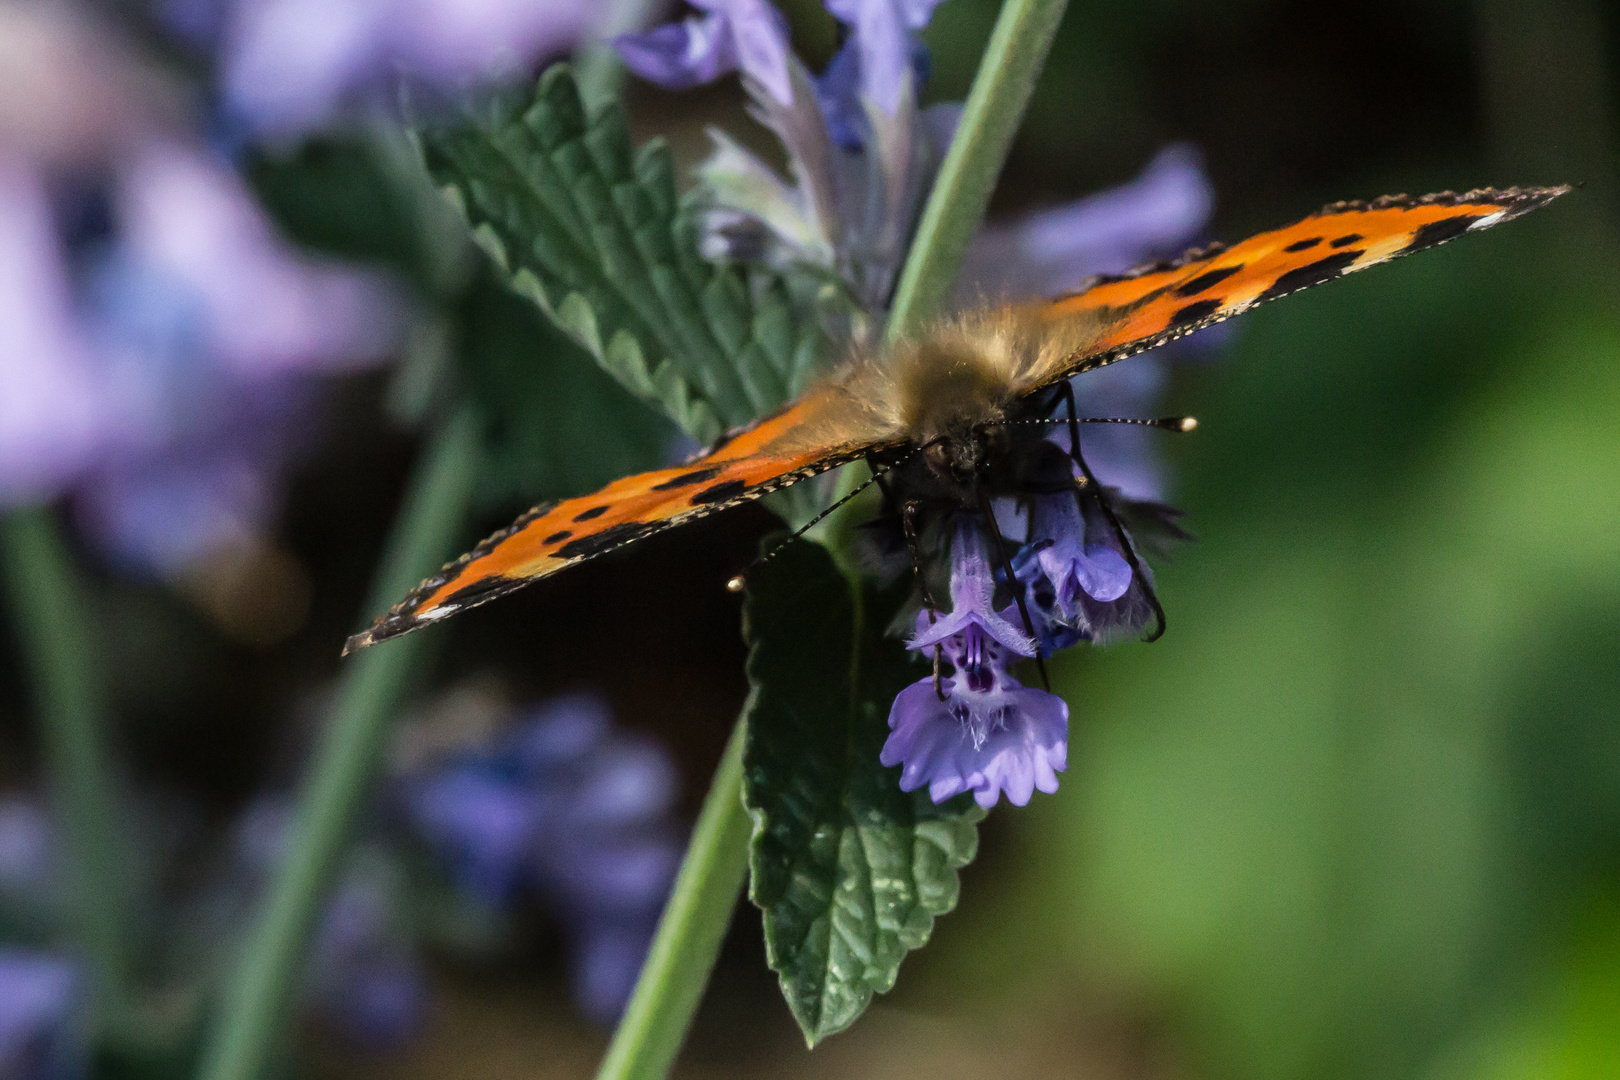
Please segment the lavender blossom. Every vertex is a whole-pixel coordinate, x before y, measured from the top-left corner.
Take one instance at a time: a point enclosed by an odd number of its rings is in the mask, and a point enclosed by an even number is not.
[[[617,731],[605,704],[591,695],[568,695],[534,709],[505,734],[442,765],[406,778],[406,810],[415,831],[449,864],[452,878],[484,910],[505,910],[526,899],[541,899],[557,914],[570,940],[576,1003],[589,1017],[605,1023],[614,1019],[627,1002],[680,859],[679,836],[672,822],[677,777],[667,753],[653,743]]]
[[[89,1075],[87,995],[79,964],[58,954],[5,948],[0,951],[0,1075],[11,1080],[76,1080]]]
[[[331,122],[359,100],[385,101],[400,72],[440,85],[496,76],[571,49],[592,34],[604,5],[574,0],[324,0],[233,0],[221,19],[222,84],[226,108],[256,135],[283,138],[303,134]],[[205,35],[211,21],[186,8],[176,7],[177,21]]]
[[[765,89],[777,103],[789,107],[795,98],[790,74],[786,19],[766,0],[692,0],[692,6],[703,12],[678,23],[665,24],[644,33],[621,35],[614,43],[628,68],[643,78],[670,89],[684,89],[716,80],[736,70]]]
[[[792,169],[791,183],[724,135],[715,132],[716,152],[700,170],[700,190],[707,209],[702,251],[713,259],[757,259],[773,266],[840,278],[861,312],[877,311],[891,290],[921,198],[943,154],[947,124],[935,123],[935,112],[917,109],[916,94],[923,53],[915,32],[925,25],[934,5],[926,0],[842,0],[829,8],[852,28],[850,39],[820,79],[814,79],[789,49],[785,24],[762,0],[703,0],[704,16],[617,41],[629,67],[662,84],[677,89],[741,69],[756,118],[780,137]]]
[[[1015,578],[1026,593],[1028,606],[1044,649],[1055,652],[1083,641],[1102,642],[1141,631],[1151,614],[1119,538],[1093,499],[1088,498],[1085,512],[1072,494],[1038,496],[1033,502],[1029,540],[1012,562]]]
[[[1012,805],[1026,805],[1035,789],[1050,793],[1057,789],[1057,773],[1066,767],[1068,707],[1060,697],[1019,684],[1006,670],[1015,657],[1036,655],[1036,643],[1013,623],[1015,608],[993,609],[995,580],[984,541],[970,528],[959,529],[952,549],[951,612],[943,615],[927,610],[920,612],[909,648],[930,653],[937,645],[954,670],[949,678],[925,678],[900,692],[888,717],[891,732],[879,757],[883,766],[902,766],[900,787],[907,792],[925,786],[936,803],[970,790],[981,807],[993,807],[1004,790]]]
[[[276,508],[275,492],[298,433],[309,428],[308,401],[317,376],[370,365],[385,357],[401,315],[388,285],[377,277],[299,255],[281,240],[238,177],[199,146],[176,133],[150,94],[131,93],[117,111],[125,126],[113,133],[91,121],[106,108],[91,92],[106,88],[111,75],[69,66],[22,80],[23,106],[0,119],[0,144],[9,150],[0,166],[0,374],[14,390],[0,405],[0,504],[30,503],[74,490],[82,522],[122,569],[171,578],[188,564],[262,534]],[[137,72],[137,65],[72,21],[48,21],[55,55],[106,56],[109,72]],[[27,116],[37,103],[79,134],[71,145],[8,126],[10,116]],[[93,210],[76,218],[62,207],[76,203]],[[136,74],[124,74],[120,85],[144,86]]]

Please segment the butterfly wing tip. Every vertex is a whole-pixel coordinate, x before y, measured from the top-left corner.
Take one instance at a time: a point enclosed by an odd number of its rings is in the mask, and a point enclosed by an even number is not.
[[[376,640],[371,629],[349,637],[344,644],[340,656],[346,657],[355,652],[371,645]]]

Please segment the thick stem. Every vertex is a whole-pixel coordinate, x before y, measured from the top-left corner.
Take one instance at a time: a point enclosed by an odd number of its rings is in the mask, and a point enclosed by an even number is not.
[[[205,1046],[199,1075],[205,1080],[258,1080],[297,995],[305,957],[323,901],[345,854],[356,814],[368,792],[397,704],[428,639],[419,633],[381,644],[348,661],[329,723],[317,747],[285,848],[286,854],[225,989],[218,1022]],[[460,533],[478,462],[477,423],[468,409],[445,421],[418,467],[373,585],[367,614],[382,610],[442,564]]]
[[[923,211],[889,313],[885,338],[892,343],[915,333],[941,311],[958,274],[972,236],[979,227],[1064,12],[1068,0],[1005,0],[990,38],[954,136]],[[832,516],[817,535],[836,551],[846,545],[847,533],[858,510],[858,502]],[[855,463],[841,469],[834,498],[840,498],[854,490],[870,473],[865,463]]]
[[[700,1001],[745,874],[751,826],[741,804],[743,725],[740,720],[716,776],[631,1004],[619,1026],[597,1080],[660,1080],[667,1075]],[[969,240],[979,224],[1067,0],[1005,0],[954,139],[927,204],[899,284],[889,323],[890,338],[913,331],[939,309],[956,275]],[[839,495],[851,492],[866,474],[864,465],[845,468]],[[838,532],[821,537],[837,553],[843,546]],[[829,517],[828,524],[850,517],[847,512]]]
[[[79,933],[84,949],[98,966],[99,986],[104,1002],[116,1007],[128,987],[128,959],[124,937],[125,876],[121,873],[116,825],[123,819],[114,806],[115,772],[109,761],[107,721],[85,593],[51,512],[41,507],[13,510],[0,523],[0,553],[15,630],[26,659],[37,702],[44,763],[50,795],[66,834]]]
[[[980,224],[1065,9],[1067,0],[1005,0],[978,70],[955,135],[926,204],[891,307],[886,330],[890,342],[914,333],[943,308],[971,239]]]
[[[745,723],[739,719],[721,759],[632,998],[598,1074],[598,1080],[658,1080],[666,1076],[686,1036],[719,951],[746,874],[752,825],[741,799]]]

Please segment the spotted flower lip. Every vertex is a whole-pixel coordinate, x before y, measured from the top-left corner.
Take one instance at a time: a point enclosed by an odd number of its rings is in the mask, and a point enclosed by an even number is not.
[[[1013,607],[993,611],[995,578],[988,560],[986,539],[970,526],[959,527],[952,548],[952,609],[948,614],[920,611],[909,647],[914,650],[938,649],[954,670],[950,678],[920,680],[899,693],[889,715],[890,734],[879,757],[883,766],[902,766],[900,787],[908,792],[925,786],[936,803],[970,790],[983,808],[995,805],[1003,791],[1014,805],[1026,805],[1034,790],[1056,791],[1056,773],[1066,767],[1067,705],[1054,694],[1020,685],[1006,669],[1017,656],[1035,656],[1036,642],[1012,624]]]

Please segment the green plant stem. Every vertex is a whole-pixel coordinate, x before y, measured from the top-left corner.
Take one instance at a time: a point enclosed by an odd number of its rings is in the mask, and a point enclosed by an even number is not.
[[[884,336],[892,343],[916,332],[943,309],[972,238],[982,220],[1064,12],[1068,0],[1005,0],[981,61],[954,136],[924,208],[890,308]],[[830,517],[816,535],[836,552],[844,548],[860,499]],[[871,475],[863,462],[842,468],[833,498],[846,496]]]
[[[667,1075],[700,1001],[745,874],[751,827],[741,804],[743,725],[740,720],[715,778],[636,991],[615,1035],[597,1080],[660,1080]],[[979,224],[1067,0],[1005,0],[955,136],[927,204],[899,284],[889,323],[890,337],[911,332],[940,307],[956,275],[969,240]],[[860,473],[846,467],[843,492],[859,482]],[[824,538],[837,551],[839,533]]]
[[[428,635],[417,634],[380,644],[347,661],[330,721],[317,747],[279,867],[257,921],[246,940],[226,986],[218,1020],[204,1051],[199,1075],[205,1080],[258,1080],[297,995],[305,957],[322,902],[346,852],[353,822],[369,787],[409,675],[419,663]],[[461,530],[477,467],[479,430],[470,410],[465,409],[444,421],[416,470],[373,585],[367,613],[382,611],[444,562]]]
[[[741,799],[745,724],[739,718],[720,761],[635,990],[598,1074],[598,1080],[658,1080],[666,1076],[685,1038],[715,962],[745,878],[752,825]]]
[[[983,217],[1065,9],[1068,0],[1005,0],[964,108],[959,124],[926,204],[896,291],[887,326],[887,340],[894,341],[913,333],[943,308],[972,237]]]
[[[66,831],[79,933],[85,950],[99,968],[99,990],[103,1001],[116,1007],[128,988],[128,963],[124,935],[125,877],[121,871],[115,825],[122,820],[115,807],[115,778],[108,750],[108,727],[86,595],[51,512],[41,506],[10,511],[0,523],[0,551],[15,630],[26,659],[38,704],[43,757],[51,796]]]

